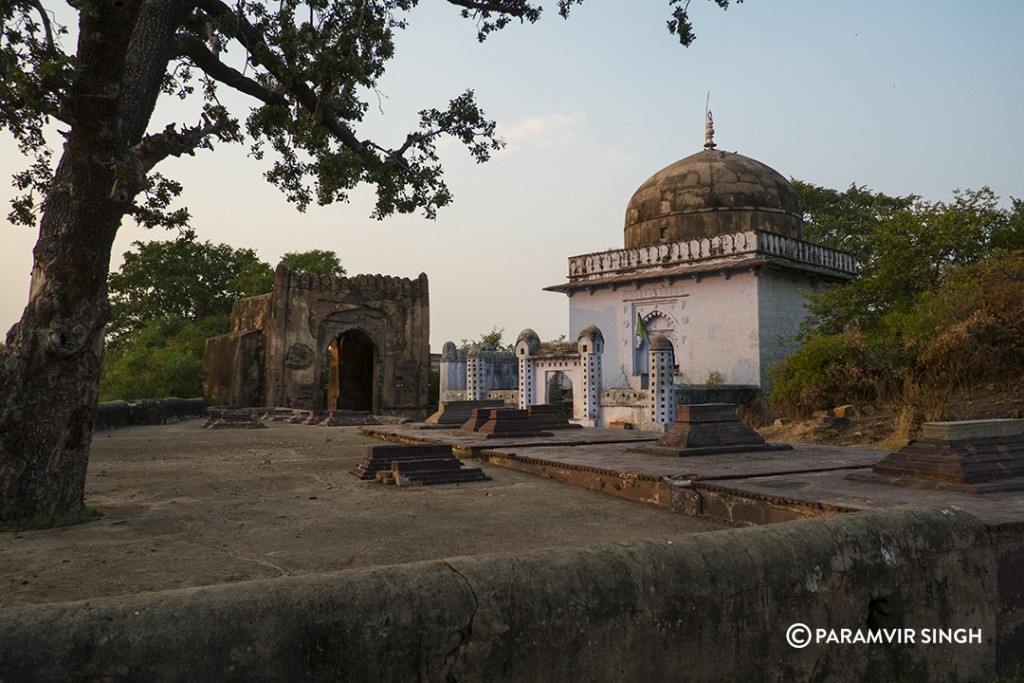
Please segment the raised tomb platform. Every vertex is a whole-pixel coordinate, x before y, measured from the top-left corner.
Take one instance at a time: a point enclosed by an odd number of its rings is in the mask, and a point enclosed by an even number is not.
[[[911,441],[901,449],[888,455],[873,467],[870,474],[855,473],[848,476],[852,481],[925,489],[933,489],[969,493],[1015,491],[1024,489],[1024,421],[1017,418],[924,423],[920,439]]]
[[[451,445],[425,444],[421,445],[388,445],[368,446],[365,457],[350,473],[361,479],[369,481],[375,480],[400,486],[415,486],[485,481],[491,479],[479,468],[468,468],[454,455]]]
[[[689,456],[768,451],[792,450],[792,445],[768,443],[754,430],[741,421],[736,404],[709,403],[677,406],[675,421],[667,432],[653,444],[630,449],[630,452],[652,455],[679,456]]]
[[[549,404],[536,404],[527,407],[528,419],[534,427],[539,430],[554,430],[583,429],[582,425],[570,422],[567,416],[560,411],[557,405]]]
[[[424,422],[429,426],[443,428],[459,428],[468,421],[472,415],[473,410],[479,408],[502,408],[505,404],[500,400],[457,400],[442,402],[439,410],[428,417]]]
[[[470,417],[458,431],[470,433],[485,439],[552,436],[551,432],[538,429],[530,418],[527,410],[508,408],[475,408],[472,412]]]

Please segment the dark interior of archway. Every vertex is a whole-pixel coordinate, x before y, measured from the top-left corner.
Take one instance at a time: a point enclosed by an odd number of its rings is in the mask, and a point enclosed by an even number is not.
[[[546,403],[552,404],[558,406],[561,413],[569,417],[573,417],[573,389],[571,379],[564,373],[559,371],[549,374],[547,384]]]
[[[336,348],[337,358],[337,383],[329,382],[328,405],[341,410],[373,411],[374,377],[374,348],[371,340],[367,335],[357,330],[353,330],[339,336],[333,345],[332,353]]]

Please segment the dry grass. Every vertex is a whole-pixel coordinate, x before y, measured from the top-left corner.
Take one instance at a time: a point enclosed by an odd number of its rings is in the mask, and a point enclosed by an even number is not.
[[[765,426],[757,426],[758,432],[769,441],[810,443],[875,448],[893,450],[900,448],[914,437],[922,422],[952,420],[963,420],[1024,417],[1024,383],[1016,382],[1003,386],[990,384],[971,390],[961,390],[949,395],[935,395],[909,394],[904,403],[890,406],[855,406],[846,412],[846,422],[827,420],[831,411],[823,410],[804,420],[779,420]]]

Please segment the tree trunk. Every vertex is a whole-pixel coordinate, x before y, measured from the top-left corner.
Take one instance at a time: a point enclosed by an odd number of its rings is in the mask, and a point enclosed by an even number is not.
[[[75,515],[83,510],[85,477],[92,434],[103,351],[103,329],[108,316],[107,279],[111,249],[120,223],[145,181],[131,147],[141,139],[152,112],[170,53],[174,22],[167,17],[185,12],[184,3],[144,3],[140,0],[99,0],[80,15],[76,82],[64,105],[71,124],[61,159],[46,197],[36,246],[29,301],[21,319],[8,333],[6,348],[0,354],[0,519]]]
[[[103,326],[108,314],[106,283],[111,248],[124,208],[109,199],[112,174],[97,178],[88,145],[69,143],[55,177],[55,188],[49,193],[36,246],[29,302],[20,321],[9,331],[2,370],[3,386],[0,397],[0,518],[63,516],[81,512],[84,505],[84,487],[103,350]]]

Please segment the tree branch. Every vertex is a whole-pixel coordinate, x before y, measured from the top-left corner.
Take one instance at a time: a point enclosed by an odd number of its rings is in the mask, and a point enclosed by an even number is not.
[[[41,18],[45,33],[46,40],[48,48],[51,53],[58,53],[54,39],[51,25],[45,9],[39,0],[30,0],[31,5],[39,14]]]
[[[380,161],[356,135],[314,91],[305,81],[292,76],[291,71],[284,61],[268,47],[262,35],[241,13],[237,12],[220,0],[198,0],[197,6],[212,17],[228,18],[232,27],[231,32],[249,52],[255,64],[262,65],[286,90],[290,92],[298,103],[311,114],[346,147],[356,154],[368,165],[375,165]]]
[[[204,145],[211,136],[222,137],[235,134],[237,130],[237,122],[226,119],[211,122],[204,117],[204,122],[194,127],[182,127],[180,131],[175,128],[175,124],[170,124],[160,133],[146,136],[131,149],[141,165],[143,172],[148,173],[156,164],[170,156],[192,155],[196,149]]]
[[[492,2],[477,0],[447,0],[448,3],[457,6],[472,10],[499,13],[517,17],[523,17],[531,7],[522,3]]]
[[[220,61],[199,39],[187,34],[177,34],[176,39],[176,48],[177,56],[189,58],[195,66],[214,79],[238,91],[251,96],[267,104],[280,105],[288,105],[288,100],[282,94],[274,92],[259,83]]]

